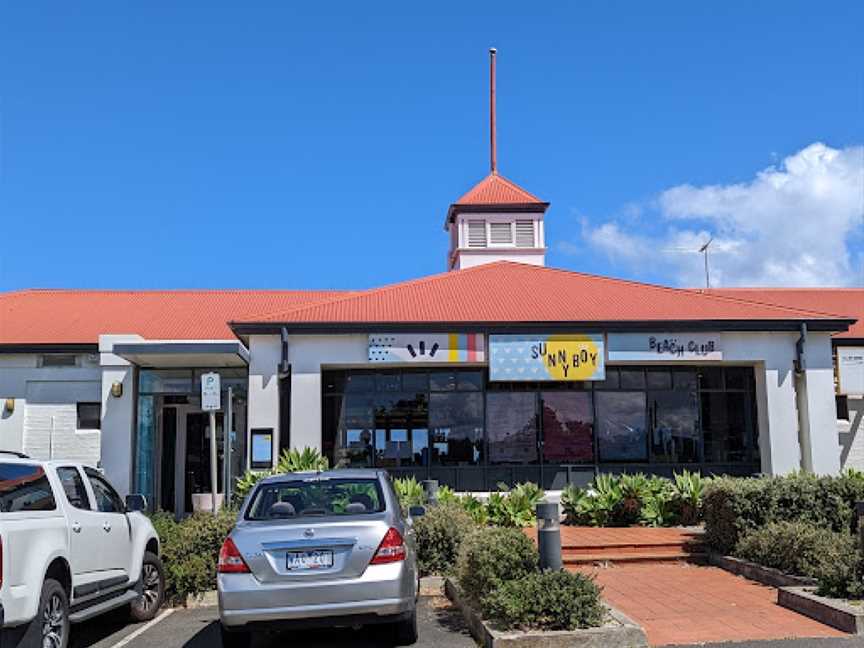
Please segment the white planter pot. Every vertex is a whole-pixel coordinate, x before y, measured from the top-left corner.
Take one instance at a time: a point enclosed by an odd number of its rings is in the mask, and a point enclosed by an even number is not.
[[[193,512],[212,512],[212,497],[210,493],[198,493],[192,495]],[[220,493],[216,495],[216,501],[217,509],[222,509],[224,502],[224,495]]]

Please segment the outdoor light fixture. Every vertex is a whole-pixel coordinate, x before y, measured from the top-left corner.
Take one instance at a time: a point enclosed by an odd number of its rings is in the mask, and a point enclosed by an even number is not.
[[[119,381],[114,381],[111,386],[111,395],[116,398],[120,398],[123,393],[123,384]]]
[[[7,398],[5,401],[5,411],[11,414],[14,412],[15,404],[15,399],[13,398]]]

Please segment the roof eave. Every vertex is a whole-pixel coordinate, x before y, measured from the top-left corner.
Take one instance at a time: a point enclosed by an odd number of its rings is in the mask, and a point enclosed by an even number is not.
[[[527,202],[529,203],[489,204],[477,204],[455,203],[451,204],[445,218],[444,229],[447,230],[448,226],[455,218],[460,213],[534,213],[538,212],[545,213],[550,205],[550,202]]]
[[[753,332],[778,331],[799,331],[802,323],[806,323],[811,332],[830,332],[845,331],[856,320],[840,319],[785,319],[781,320],[664,320],[564,322],[502,322],[498,321],[426,322],[389,322],[367,321],[345,322],[228,322],[229,326],[239,338],[244,339],[253,334],[279,334],[283,328],[292,333],[336,334],[381,333],[409,331],[427,331],[506,333],[545,332],[613,332],[684,331]]]

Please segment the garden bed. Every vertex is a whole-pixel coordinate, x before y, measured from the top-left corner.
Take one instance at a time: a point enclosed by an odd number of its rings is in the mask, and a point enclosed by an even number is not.
[[[480,615],[461,594],[457,584],[449,577],[445,582],[445,594],[460,610],[473,637],[485,648],[640,648],[648,646],[646,635],[640,626],[618,611],[606,605],[608,614],[604,624],[598,627],[565,631],[499,631],[483,620]]]
[[[778,604],[782,606],[848,633],[864,637],[864,605],[851,603],[847,600],[830,598],[817,595],[813,587],[780,587],[778,591]]]

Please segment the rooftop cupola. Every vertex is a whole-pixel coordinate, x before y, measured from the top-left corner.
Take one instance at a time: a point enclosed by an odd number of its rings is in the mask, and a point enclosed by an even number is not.
[[[490,173],[448,208],[444,229],[451,235],[447,263],[448,270],[457,270],[496,261],[506,260],[541,266],[545,265],[545,242],[543,220],[548,204],[499,174],[497,165],[496,117],[496,49],[490,50]]]

